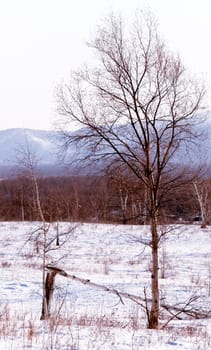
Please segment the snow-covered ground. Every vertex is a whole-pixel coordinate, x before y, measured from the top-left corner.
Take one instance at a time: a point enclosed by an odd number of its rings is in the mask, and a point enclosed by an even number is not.
[[[117,296],[77,282],[71,279],[57,275],[52,307],[52,318],[48,321],[40,321],[42,295],[42,235],[36,240],[40,223],[4,223],[0,224],[0,264],[1,268],[0,283],[0,350],[22,349],[98,350],[202,350],[211,348],[211,319],[194,319],[180,314],[167,324],[171,317],[167,312],[161,311],[160,324],[166,328],[157,331],[146,329],[146,313],[135,303],[126,299],[122,300]],[[66,235],[60,237],[60,249],[49,251],[47,263],[61,268],[69,274],[112,288],[144,297],[144,289],[150,298],[150,248],[142,243],[150,239],[149,228],[145,226],[133,226],[59,223],[59,232],[62,234],[75,227],[67,242],[63,245]],[[185,302],[191,297],[199,297],[193,306],[211,311],[211,228],[203,229],[195,225],[190,226],[180,225],[175,227],[167,228],[168,232],[160,248],[160,284],[162,303],[174,305]],[[49,240],[56,235],[56,225],[52,225],[51,230],[48,234]],[[56,248],[55,240],[50,248]]]

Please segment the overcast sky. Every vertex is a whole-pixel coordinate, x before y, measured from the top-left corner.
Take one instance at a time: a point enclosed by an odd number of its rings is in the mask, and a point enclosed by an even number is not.
[[[149,7],[155,15],[158,21],[161,33],[171,49],[179,53],[185,64],[193,74],[204,79],[209,91],[209,100],[211,101],[211,1],[205,0],[80,0],[0,0],[0,129],[19,127],[43,129],[52,129],[55,115],[55,100],[54,93],[56,85],[69,76],[71,70],[83,63],[89,56],[86,41],[93,37],[96,26],[106,14],[111,12],[120,13],[130,19],[136,11]]]

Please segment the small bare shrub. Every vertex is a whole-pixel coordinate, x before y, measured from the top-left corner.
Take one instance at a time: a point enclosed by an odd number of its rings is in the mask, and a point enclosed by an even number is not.
[[[2,269],[3,268],[7,268],[11,267],[12,263],[11,263],[7,261],[2,261],[1,264]]]
[[[166,250],[165,241],[162,246],[160,258],[159,265],[160,263],[160,278],[163,279],[167,278],[171,269],[170,260]]]
[[[109,274],[109,264],[108,260],[106,260],[104,261],[103,270],[104,274],[107,275]]]
[[[32,339],[35,335],[34,326],[32,322],[30,321],[29,320],[28,332],[27,337],[29,341],[32,341]]]

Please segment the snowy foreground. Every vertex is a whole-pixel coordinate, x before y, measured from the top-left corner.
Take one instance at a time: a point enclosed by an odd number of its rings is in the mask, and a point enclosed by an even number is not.
[[[0,350],[23,349],[98,350],[198,350],[211,349],[211,319],[194,319],[181,314],[168,323],[171,316],[168,312],[161,311],[161,325],[165,328],[157,331],[146,329],[146,315],[142,308],[130,300],[120,300],[117,295],[110,294],[61,276],[57,275],[52,307],[52,319],[40,322],[42,283],[42,235],[38,237],[40,224],[36,223],[0,223],[0,263],[1,267],[0,284]],[[144,289],[150,298],[150,248],[142,243],[149,240],[149,227],[135,226],[80,224],[60,224],[59,226],[61,248],[48,253],[48,263],[61,268],[69,274],[112,288],[144,297]],[[160,282],[162,302],[173,305],[186,302],[191,296],[200,298],[195,301],[195,307],[211,310],[211,228],[202,230],[199,226],[180,226],[170,229],[160,248]],[[68,241],[62,246],[70,226],[76,226]],[[56,225],[52,225],[49,235],[49,240],[56,235]],[[51,248],[57,246],[53,240]]]

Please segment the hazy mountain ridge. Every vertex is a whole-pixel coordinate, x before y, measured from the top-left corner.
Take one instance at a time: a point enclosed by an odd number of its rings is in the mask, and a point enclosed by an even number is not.
[[[40,171],[46,175],[55,175],[69,173],[74,167],[74,161],[77,157],[82,158],[88,155],[85,144],[81,143],[80,148],[75,144],[73,143],[69,146],[67,160],[68,166],[65,166],[61,159],[61,153],[59,154],[61,150],[62,140],[60,133],[56,131],[51,131],[31,129],[15,129],[0,130],[0,177],[8,176],[11,172],[11,169],[17,168],[21,168],[20,160],[24,152],[26,152],[27,147],[32,154],[36,157]],[[210,164],[211,160],[211,121],[207,121],[203,127],[206,133],[206,136],[202,146],[204,150],[204,157]],[[76,131],[72,131],[69,136],[75,135]]]
[[[1,177],[10,174],[11,169],[17,168],[21,169],[21,160],[24,153],[28,151],[35,156],[38,164],[38,168],[43,171],[45,167],[45,172],[49,173],[53,172],[57,173],[62,166],[59,162],[58,151],[58,146],[60,138],[58,132],[54,131],[50,131],[29,129],[9,129],[5,130],[0,130],[0,167]]]
[[[15,165],[23,152],[26,151],[27,147],[29,148],[29,151],[33,152],[38,158],[41,163],[51,163],[55,161],[55,151],[56,149],[54,141],[56,141],[56,132],[50,131],[39,130],[27,129],[8,129],[6,130],[0,131],[0,164],[11,164]]]
[[[74,174],[77,168],[76,159],[83,159],[87,156],[88,152],[87,148],[84,142],[81,142],[79,147],[75,142],[70,144],[66,153],[62,151],[64,140],[61,133],[54,131],[15,128],[15,129],[0,130],[0,178],[7,176],[17,168],[20,173],[21,165],[21,160],[25,152],[26,155],[27,149],[34,156],[37,162],[37,170],[42,175],[57,175]],[[87,163],[86,165],[80,172],[80,174],[86,174],[90,169]],[[75,135],[76,131],[69,132],[70,138]],[[66,157],[63,157],[65,153]]]

